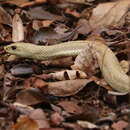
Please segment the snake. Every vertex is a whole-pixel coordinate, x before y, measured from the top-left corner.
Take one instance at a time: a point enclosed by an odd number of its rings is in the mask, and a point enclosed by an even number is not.
[[[72,57],[79,55],[84,49],[85,48],[89,46],[92,46],[92,48],[95,52],[95,55],[97,59],[101,72],[106,82],[116,91],[122,93],[126,93],[130,92],[130,76],[129,76],[125,73],[120,65],[120,64],[114,53],[112,51],[108,46],[104,44],[99,41],[89,40],[79,40],[75,41],[70,41],[59,44],[48,46],[42,46],[29,43],[19,42],[13,43],[4,47],[4,49],[7,53],[15,55],[20,57],[29,58],[40,60],[46,60],[60,58],[70,56],[74,56]]]

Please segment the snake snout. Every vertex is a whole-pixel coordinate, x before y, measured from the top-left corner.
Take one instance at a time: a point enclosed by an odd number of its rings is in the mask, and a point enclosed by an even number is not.
[[[8,49],[8,47],[5,46],[4,49],[6,52]]]
[[[5,45],[4,50],[5,52],[9,52],[10,51],[10,47],[6,46]]]

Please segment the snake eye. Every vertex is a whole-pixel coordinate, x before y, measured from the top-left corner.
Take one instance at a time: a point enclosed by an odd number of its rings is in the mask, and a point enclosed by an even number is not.
[[[11,46],[12,50],[15,50],[16,48],[16,46]]]

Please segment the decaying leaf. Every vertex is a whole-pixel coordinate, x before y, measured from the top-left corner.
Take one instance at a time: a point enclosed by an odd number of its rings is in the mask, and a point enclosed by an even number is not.
[[[33,108],[30,106],[29,106],[15,102],[15,103],[12,104],[14,109],[16,110],[14,111],[17,111],[21,113],[26,115],[30,115],[30,113],[35,109]]]
[[[67,58],[62,58],[54,60],[41,61],[41,64],[44,64],[46,66],[54,66],[67,67],[71,67],[69,66],[73,65],[74,61],[73,63],[72,57],[65,57]]]
[[[55,14],[53,14],[45,10],[44,11],[44,7],[43,9],[40,5],[39,7],[35,7],[30,9],[28,12],[28,14],[32,20],[33,19],[46,20],[63,20],[63,17]]]
[[[53,123],[53,125],[57,126],[61,124],[64,120],[64,118],[57,112],[56,112],[52,114],[50,118],[52,123]]]
[[[63,101],[58,104],[60,106],[66,111],[70,113],[77,114],[79,114],[83,112],[82,108],[78,106],[75,102],[69,101]]]
[[[94,54],[95,53],[92,48],[94,47],[91,46],[86,46],[85,50],[84,50],[76,57],[76,61],[75,59],[74,65],[70,66],[72,67],[72,69],[76,70],[80,70],[86,72],[87,72],[88,75],[93,75],[91,74],[96,73],[96,68],[97,70],[98,66],[97,60]]]
[[[10,69],[12,75],[15,76],[23,76],[32,74],[33,72],[32,66],[25,64],[19,64],[15,65],[12,69],[11,67],[11,71]]]
[[[128,10],[130,6],[130,1],[128,0],[119,0],[115,2],[111,2],[100,4],[94,9],[93,10],[92,16],[91,17],[89,21],[90,26],[94,29],[100,26],[118,26],[118,27],[123,25],[125,22],[125,17],[127,14]]]
[[[98,85],[101,85],[99,86],[103,87],[108,90],[112,91],[112,89],[107,83],[104,79],[101,79],[94,76],[92,76],[93,81]]]
[[[80,4],[87,4],[85,5],[90,4],[88,3],[96,0],[67,0],[65,1],[70,2]]]
[[[15,5],[19,7],[23,7],[35,5],[35,4],[46,3],[46,0],[36,0],[32,1],[26,0],[7,0],[3,1],[3,3],[8,4]]]
[[[13,23],[12,21],[13,28],[12,37],[12,41],[15,42],[23,41],[24,39],[24,29],[22,21],[19,15],[17,13],[13,18]]]
[[[90,82],[93,80],[89,79],[79,79],[77,80],[70,80],[55,82],[49,82],[48,85],[48,93],[51,94],[58,96],[69,96],[73,95],[77,93],[82,89]]]
[[[128,123],[122,120],[118,121],[117,123],[113,123],[112,128],[114,128],[116,130],[122,130],[126,128],[128,124]]]
[[[0,78],[3,78],[5,70],[3,63],[1,66],[0,64]]]
[[[68,7],[66,10],[66,13],[71,15],[77,18],[81,17],[80,16],[80,14],[75,10],[70,10]]]
[[[0,5],[0,23],[10,25],[11,27],[12,23],[12,17],[5,11],[7,10],[4,10]]]
[[[27,116],[22,116],[24,117],[20,117],[18,122],[13,126],[12,125],[12,130],[39,130],[37,122],[33,120],[29,117]]]
[[[6,21],[5,23],[2,24],[2,23],[0,23],[0,44],[2,44],[2,41],[3,43],[10,42],[12,41],[12,36],[10,35],[10,29],[8,28],[8,29],[3,25],[7,23],[8,24]],[[11,21],[10,25],[13,22]],[[8,19],[8,16],[7,16],[7,19]],[[1,18],[0,18],[0,21],[1,21]],[[1,11],[0,13],[2,13]],[[4,19],[4,17],[2,19]],[[1,14],[0,15],[1,15]],[[1,16],[0,16],[1,17]],[[5,19],[6,20],[6,19]],[[4,21],[3,22],[4,22]]]
[[[94,124],[87,121],[79,121],[81,120],[77,121],[77,123],[83,128],[85,128],[88,129],[86,128],[91,129],[99,129],[97,128],[99,127]]]
[[[16,101],[19,103],[27,105],[32,105],[40,103],[44,100],[44,96],[42,92],[41,94],[41,91],[39,89],[35,88],[30,88],[30,89],[19,91],[21,92],[17,93],[16,97]]]
[[[46,20],[42,21],[38,20],[33,20],[32,27],[34,30],[38,30],[43,27],[50,27],[50,26],[53,22],[53,20]]]
[[[87,78],[86,72],[85,74],[84,72],[77,70],[66,70],[62,71],[48,74],[51,75],[53,79],[62,80],[70,80],[79,79],[83,79]]]
[[[81,34],[85,35],[91,32],[91,29],[87,20],[82,18],[82,19],[79,20],[77,24],[77,26],[79,26],[81,27],[77,30],[79,34]]]
[[[41,109],[35,109],[29,116],[30,118],[37,122],[38,126],[39,129],[48,128],[50,128],[49,122],[46,116],[46,113]]]

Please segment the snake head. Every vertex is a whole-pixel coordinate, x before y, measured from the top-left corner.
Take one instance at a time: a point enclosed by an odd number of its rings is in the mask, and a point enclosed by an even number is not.
[[[30,50],[32,50],[30,49],[35,47],[31,47],[34,45],[25,43],[20,42],[22,43],[14,43],[10,45],[4,47],[4,49],[7,53],[15,55],[22,57],[24,57],[31,58],[29,57],[33,55],[32,54]]]
[[[15,43],[4,47],[4,49],[7,53],[17,55],[21,55],[22,51],[22,47],[23,46],[19,45],[23,43]]]

